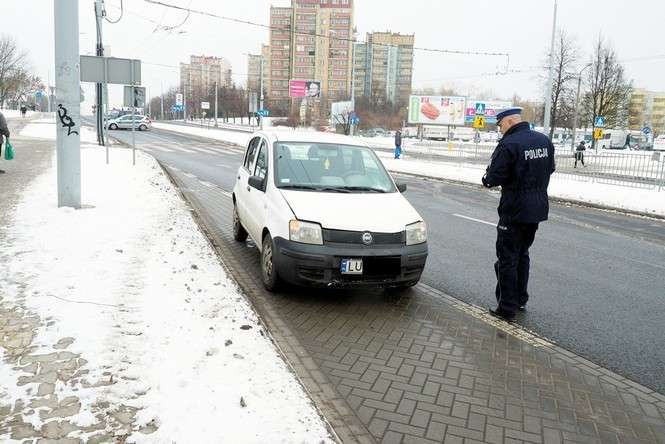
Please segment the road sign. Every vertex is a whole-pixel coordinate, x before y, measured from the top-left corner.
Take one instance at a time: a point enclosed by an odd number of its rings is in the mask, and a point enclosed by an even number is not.
[[[174,105],[171,107],[171,111],[174,112],[182,112],[183,110],[183,105]]]
[[[146,91],[146,87],[142,87],[124,86],[124,107],[134,107],[141,108],[145,106]]]
[[[478,116],[484,116],[485,114],[485,110],[486,108],[485,103],[478,102],[477,104],[476,102],[475,115]]]
[[[603,138],[604,134],[604,132],[602,128],[595,128],[594,131],[593,136],[595,140],[599,140]]]
[[[599,128],[603,128],[605,125],[605,117],[603,116],[596,116],[594,123],[594,127]]]
[[[80,58],[80,80],[84,82],[118,84],[128,85],[141,83],[141,60],[106,57],[96,56],[86,56],[82,55]]]
[[[646,135],[652,134],[651,133],[652,131],[650,127],[646,126],[642,129],[642,133]]]
[[[477,129],[481,129],[485,127],[485,118],[482,116],[477,116],[474,118],[473,127],[473,128]]]
[[[210,108],[210,103],[208,102],[202,101],[201,104],[201,109],[205,110],[209,110]]]
[[[178,106],[182,107],[183,105],[183,94],[179,93],[177,93],[176,96],[176,106]]]
[[[270,113],[269,110],[265,109],[261,109],[257,111],[257,115],[261,116],[262,117],[268,117]]]

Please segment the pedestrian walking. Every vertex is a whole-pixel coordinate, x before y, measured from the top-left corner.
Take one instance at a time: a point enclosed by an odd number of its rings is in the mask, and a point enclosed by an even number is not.
[[[5,138],[8,140],[10,136],[10,132],[5,118],[1,111],[0,114],[0,156],[2,153],[2,146]],[[6,173],[5,172],[5,171],[0,169],[0,174]]]
[[[21,116],[24,118],[26,115],[27,111],[27,107],[24,105],[23,104],[20,108]]]
[[[395,134],[395,142],[394,140],[395,145],[394,158],[396,159],[400,159],[401,155],[402,148],[402,135],[401,130],[397,130]]]
[[[578,167],[577,166],[578,161],[580,161],[583,167],[586,167],[584,161],[584,152],[586,149],[585,141],[583,139],[577,147],[576,146],[575,159],[574,168]]]
[[[547,220],[549,209],[547,190],[551,174],[555,171],[554,146],[546,136],[530,129],[529,122],[522,122],[521,113],[522,109],[513,107],[503,110],[497,114],[497,126],[503,135],[492,156],[491,162],[482,180],[483,185],[488,188],[501,186],[501,199],[498,207],[499,221],[497,227],[496,254],[498,259],[494,266],[497,279],[495,294],[498,305],[496,309],[490,309],[490,314],[507,321],[514,320],[517,310],[525,308],[529,298],[527,289],[530,265],[529,249],[533,243],[540,222]]]

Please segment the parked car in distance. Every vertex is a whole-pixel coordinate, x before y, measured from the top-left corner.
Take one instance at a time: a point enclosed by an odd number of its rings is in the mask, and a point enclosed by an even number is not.
[[[139,131],[145,131],[151,128],[152,121],[148,117],[141,115],[131,115],[126,115],[113,119],[109,119],[107,122],[107,126],[109,130],[126,129],[132,129],[132,121],[135,129]]]
[[[233,236],[239,242],[251,236],[261,255],[260,263],[263,285],[272,292],[284,281],[295,285],[326,287],[349,287],[368,286],[403,289],[413,286],[418,282],[424,269],[428,253],[426,224],[423,219],[401,193],[406,190],[406,185],[396,184],[372,149],[356,139],[342,135],[272,131],[255,133],[248,143],[243,163],[239,168],[233,192]]]

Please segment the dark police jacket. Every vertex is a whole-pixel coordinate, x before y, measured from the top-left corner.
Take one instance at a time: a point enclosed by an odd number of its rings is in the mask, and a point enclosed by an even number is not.
[[[491,187],[501,186],[501,197],[498,211],[500,219],[498,224],[523,223],[536,223],[547,220],[549,208],[547,189],[549,184],[550,176],[555,170],[554,147],[546,136],[530,129],[528,122],[520,122],[509,129],[502,138],[492,156],[491,162],[482,181],[484,186]]]

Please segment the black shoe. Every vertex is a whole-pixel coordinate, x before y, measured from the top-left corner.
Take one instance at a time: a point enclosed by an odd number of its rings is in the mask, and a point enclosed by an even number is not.
[[[513,322],[515,319],[515,314],[508,313],[503,310],[499,308],[495,309],[497,310],[491,309],[489,309],[489,311],[490,315],[499,319],[503,320],[507,322]]]

